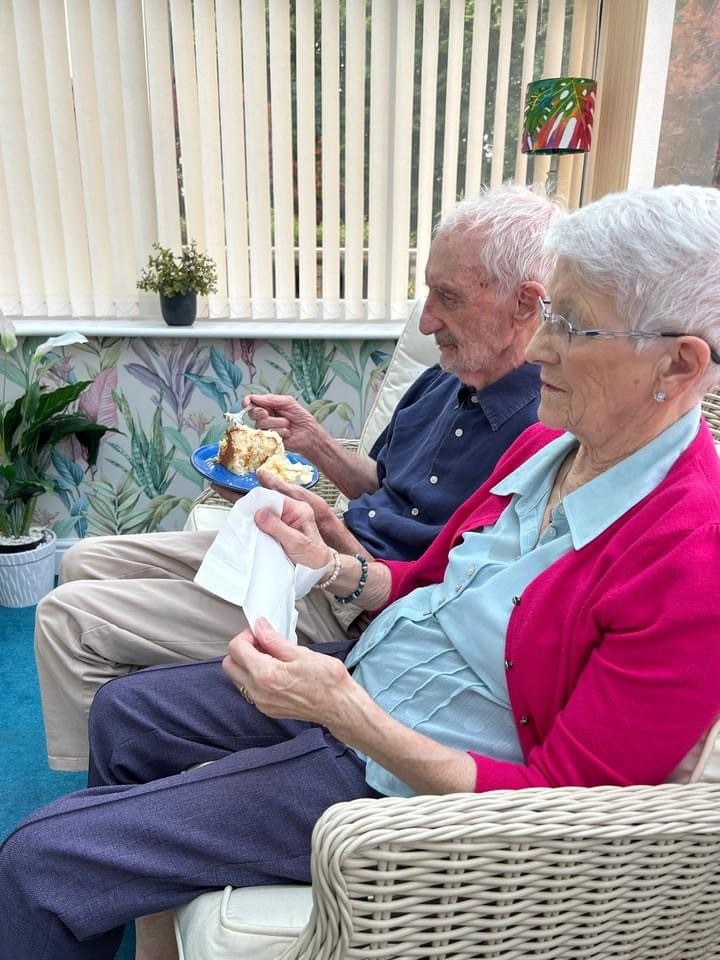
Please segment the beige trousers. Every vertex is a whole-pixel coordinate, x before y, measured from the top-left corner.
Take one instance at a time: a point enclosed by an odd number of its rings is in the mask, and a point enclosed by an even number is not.
[[[60,585],[39,603],[36,618],[35,647],[50,768],[60,770],[86,770],[88,753],[87,716],[95,691],[109,679],[152,665],[198,661],[224,655],[229,640],[248,625],[241,609],[196,586],[192,580],[217,531],[190,531],[89,538],[79,541],[65,554],[60,573]],[[300,644],[324,642],[358,636],[360,627],[352,623],[361,611],[353,605],[340,605],[324,592],[315,589],[298,602],[297,634]]]

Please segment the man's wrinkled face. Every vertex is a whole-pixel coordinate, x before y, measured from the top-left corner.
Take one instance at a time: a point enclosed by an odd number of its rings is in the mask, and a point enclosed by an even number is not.
[[[440,364],[443,370],[456,374],[464,383],[480,386],[499,364],[512,343],[513,331],[511,321],[514,297],[498,299],[496,283],[479,263],[477,236],[456,230],[438,236],[433,240],[426,268],[427,297],[420,323],[420,331],[426,335],[433,335],[440,349]]]

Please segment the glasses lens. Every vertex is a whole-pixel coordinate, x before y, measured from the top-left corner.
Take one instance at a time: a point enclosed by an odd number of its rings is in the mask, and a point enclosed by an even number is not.
[[[571,328],[569,322],[561,315],[554,313],[550,313],[547,318],[548,320],[548,326],[553,336],[569,344],[571,340]]]

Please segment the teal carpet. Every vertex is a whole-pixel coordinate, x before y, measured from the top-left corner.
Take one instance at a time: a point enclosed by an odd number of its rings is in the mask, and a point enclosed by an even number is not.
[[[47,766],[37,678],[33,650],[34,607],[14,609],[0,607],[0,755],[0,838],[4,839],[16,824],[31,811],[63,794],[85,786],[85,773],[62,773],[49,770]],[[134,956],[134,934],[130,924],[115,960],[131,960]]]

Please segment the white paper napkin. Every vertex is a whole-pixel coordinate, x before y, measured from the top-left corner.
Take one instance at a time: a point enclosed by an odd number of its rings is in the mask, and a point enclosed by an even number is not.
[[[296,633],[297,613],[294,602],[305,594],[321,579],[325,568],[315,569],[293,564],[276,541],[257,527],[254,521],[255,511],[268,508],[278,515],[282,512],[283,496],[277,492],[257,486],[234,504],[195,576],[195,583],[229,602],[242,607],[251,627],[260,616],[266,618],[274,628],[291,642],[297,642]]]

